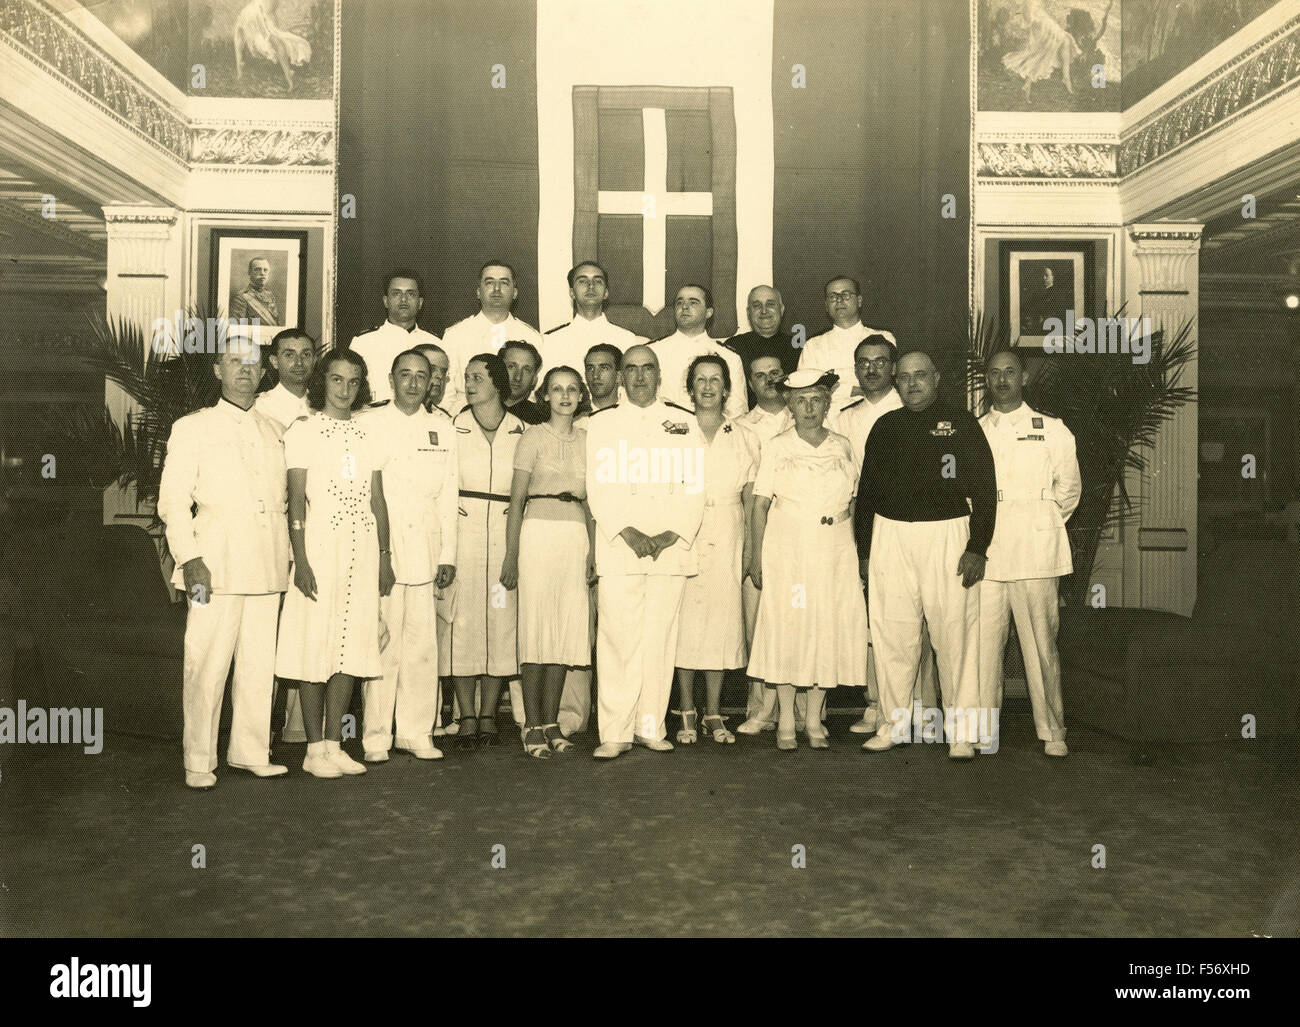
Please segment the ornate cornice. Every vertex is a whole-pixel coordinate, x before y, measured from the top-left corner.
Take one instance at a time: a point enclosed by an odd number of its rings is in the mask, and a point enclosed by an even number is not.
[[[1008,178],[1113,180],[1117,178],[1116,160],[1117,148],[1114,144],[1099,142],[1062,142],[1048,141],[1032,142],[991,141],[977,143],[977,176],[984,178]]]
[[[182,115],[145,87],[87,37],[43,3],[33,0],[0,0],[0,40],[45,69],[52,75],[80,93],[115,120],[179,161],[186,161],[189,149],[188,126]]]
[[[332,164],[334,159],[334,134],[332,129],[277,129],[219,126],[194,126],[191,131],[190,161],[192,165],[323,166]]]
[[[1272,99],[1300,83],[1300,17],[1292,21],[1183,93],[1147,119],[1120,144],[1118,168],[1120,176],[1129,176],[1210,132],[1234,121],[1259,100]]]

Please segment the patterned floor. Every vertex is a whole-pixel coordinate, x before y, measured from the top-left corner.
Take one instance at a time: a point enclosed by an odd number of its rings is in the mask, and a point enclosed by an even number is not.
[[[111,735],[97,757],[71,747],[5,745],[0,757],[0,935],[368,936],[375,935],[1296,935],[1300,872],[1296,742],[1240,741],[1153,750],[1154,765],[1138,766],[1127,743],[1079,729],[1072,733],[1070,758],[1049,761],[1033,738],[1028,709],[1010,709],[1004,718],[1002,750],[968,764],[953,764],[942,746],[918,745],[884,754],[863,754],[845,719],[832,722],[832,750],[777,754],[771,733],[724,748],[709,741],[667,755],[638,750],[608,765],[590,760],[591,737],[571,757],[536,763],[511,744],[422,764],[402,754],[362,777],[322,782],[301,773],[302,746],[281,746],[275,756],[291,766],[289,777],[263,781],[222,767],[212,793],[185,790],[177,745]],[[206,869],[191,867],[196,843],[206,848]],[[795,845],[805,846],[806,869],[791,866]],[[1092,868],[1095,845],[1105,845],[1105,869]],[[505,868],[491,867],[495,845],[505,846]]]

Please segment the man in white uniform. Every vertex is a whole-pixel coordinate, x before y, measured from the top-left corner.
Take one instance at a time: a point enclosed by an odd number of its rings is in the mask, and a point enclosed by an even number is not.
[[[227,758],[230,765],[262,777],[285,775],[287,767],[270,763],[270,729],[279,602],[288,584],[289,550],[286,511],[286,467],[280,427],[252,408],[262,374],[256,346],[247,339],[231,338],[217,358],[213,371],[222,384],[217,404],[181,418],[173,426],[162,471],[157,508],[176,567],[173,583],[184,590],[189,604],[184,643],[183,698],[183,747],[187,786],[202,789],[215,786],[216,750],[224,686],[234,660],[231,731]]]
[[[589,392],[592,413],[618,403],[623,351],[616,346],[605,343],[595,345],[585,354],[582,365]],[[586,419],[584,414],[575,424]]]
[[[614,346],[620,353],[645,340],[631,332],[610,322],[604,311],[609,297],[608,278],[603,268],[593,261],[585,261],[575,266],[568,274],[569,290],[575,313],[573,321],[546,332],[541,350],[543,364],[538,379],[552,366],[567,365],[582,373],[587,354],[595,346],[602,344]]]
[[[430,365],[430,375],[429,388],[423,404],[427,411],[437,410],[450,418],[450,414],[443,403],[449,377],[450,361],[446,352],[440,345],[425,343],[414,348],[425,356]]]
[[[595,558],[599,576],[597,662],[600,745],[593,755],[609,760],[630,749],[633,741],[658,752],[674,748],[666,738],[665,720],[674,673],[680,611],[687,577],[697,573],[698,559],[693,544],[703,517],[706,444],[692,412],[658,398],[659,366],[652,348],[638,344],[623,355],[622,379],[628,402],[609,407],[592,416],[587,423],[587,495],[595,526]]]
[[[855,384],[854,352],[861,341],[869,335],[882,335],[896,345],[896,340],[890,332],[865,326],[861,316],[862,300],[860,285],[855,278],[843,276],[830,280],[824,288],[826,309],[833,325],[829,330],[808,340],[799,359],[799,368],[818,368],[834,371],[840,378],[833,394],[831,408],[837,411],[862,391]]]
[[[1073,434],[1060,420],[1036,412],[1023,402],[1022,393],[1028,377],[1017,351],[996,352],[986,364],[986,382],[993,400],[991,410],[980,419],[994,457],[998,487],[998,513],[980,598],[980,708],[1000,712],[1003,687],[1003,655],[1009,627],[1008,611],[1014,615],[1025,666],[1037,737],[1044,742],[1047,756],[1067,756],[1057,636],[1059,623],[1058,578],[1072,571],[1072,557],[1065,524],[1078,505],[1082,490]]]
[[[451,368],[443,407],[454,417],[464,405],[464,369],[471,358],[481,353],[498,353],[507,341],[518,340],[530,342],[541,350],[544,344],[541,334],[534,328],[513,315],[512,308],[518,296],[515,273],[511,265],[494,260],[481,267],[477,291],[481,311],[447,328],[442,345],[450,357]]]
[[[393,744],[420,759],[440,759],[444,754],[431,743],[439,702],[435,590],[445,588],[454,580],[458,499],[458,473],[455,434],[450,418],[440,411],[426,412],[422,407],[429,388],[429,362],[423,354],[412,349],[395,358],[390,376],[394,402],[365,413],[360,421],[380,458],[389,519],[394,585],[390,595],[380,597],[380,611],[390,639],[381,654],[382,677],[365,681],[363,744],[366,762],[386,762]]]
[[[673,334],[650,344],[656,355],[662,376],[660,391],[662,398],[689,410],[693,408],[685,379],[691,362],[698,356],[708,354],[721,356],[727,362],[732,382],[736,384],[726,402],[723,413],[729,418],[739,417],[747,411],[746,392],[738,385],[746,379],[741,357],[721,341],[710,338],[705,329],[714,312],[712,296],[704,286],[689,284],[679,289],[674,302],[674,313],[677,329]]]
[[[283,432],[293,421],[311,413],[307,397],[308,382],[315,364],[316,355],[314,341],[300,328],[286,328],[272,339],[267,359],[280,378],[275,387],[258,395],[253,408],[278,424]],[[303,743],[307,741],[303,723],[298,687],[285,689],[285,712],[281,737],[286,742]]]
[[[418,327],[415,321],[423,305],[421,280],[412,272],[404,269],[392,272],[386,280],[383,300],[388,318],[380,325],[353,338],[350,348],[366,361],[371,406],[393,399],[389,382],[388,369],[398,354],[423,344],[438,344],[438,337]],[[452,372],[456,371],[453,357]]]

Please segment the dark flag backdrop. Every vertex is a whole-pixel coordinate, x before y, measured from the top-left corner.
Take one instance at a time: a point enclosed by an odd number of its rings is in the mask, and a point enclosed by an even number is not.
[[[771,267],[787,302],[787,324],[804,323],[810,336],[825,329],[822,283],[843,272],[863,279],[867,322],[894,329],[904,349],[925,345],[956,351],[964,346],[968,299],[970,84],[968,7],[947,0],[774,0],[771,77],[774,154]],[[541,204],[570,201],[568,197],[539,197],[537,7],[526,0],[371,0],[343,7],[338,191],[355,198],[355,218],[340,219],[337,322],[340,340],[382,320],[382,275],[393,265],[411,265],[426,278],[422,326],[436,333],[477,309],[474,292],[478,267],[492,257],[514,263],[520,283],[517,315],[535,324],[538,318],[538,220]],[[616,204],[646,186],[650,171],[636,106],[655,104],[657,81],[624,90],[631,117],[613,111],[584,130],[582,112],[607,90],[574,90],[575,142],[574,257],[596,255],[612,267],[611,316],[637,331],[670,332],[672,294],[683,281],[704,279],[716,287],[715,336],[735,330],[736,208],[730,195],[736,163],[728,82],[708,83],[702,100],[664,100],[667,178],[666,259],[666,306],[655,318],[642,311],[642,217]],[[710,39],[683,33],[681,45],[698,47],[701,64],[710,62]],[[619,4],[589,9],[594,18],[618,19]],[[583,150],[603,147],[591,160],[584,189]],[[951,194],[956,218],[941,217],[944,194]]]

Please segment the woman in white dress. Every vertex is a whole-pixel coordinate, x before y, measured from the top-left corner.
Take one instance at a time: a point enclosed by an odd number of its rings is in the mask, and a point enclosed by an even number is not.
[[[465,368],[465,408],[452,419],[456,431],[460,485],[460,515],[458,527],[456,580],[447,594],[451,612],[449,629],[440,631],[440,672],[452,678],[459,718],[458,749],[501,744],[495,719],[503,686],[518,673],[516,641],[517,592],[506,588],[499,578],[506,552],[506,531],[515,449],[527,426],[504,408],[504,399],[510,395],[508,372],[500,355],[484,353],[471,358]]]
[[[308,744],[303,770],[323,779],[365,773],[365,767],[341,750],[342,720],[348,709],[356,680],[380,676],[379,597],[390,593],[394,580],[389,549],[389,530],[380,466],[363,429],[350,416],[368,400],[365,362],[350,349],[332,350],[317,367],[307,393],[315,413],[291,423],[285,434],[290,535],[294,561],[294,584],[287,593],[279,627],[275,674],[298,682]]]
[[[796,689],[808,689],[806,728],[811,748],[829,748],[823,717],[827,689],[839,686],[867,686],[867,612],[857,565],[851,510],[859,471],[848,439],[825,428],[824,421],[837,376],[817,369],[802,369],[786,378],[787,401],[796,424],[764,445],[755,482],[750,577],[762,592],[748,674],[778,691],[777,748],[786,751],[796,748],[794,701]]]
[[[682,603],[676,663],[682,722],[676,738],[683,745],[697,741],[697,713],[694,692],[696,670],[704,673],[706,690],[703,728],[719,743],[735,743],[735,735],[728,730],[719,708],[725,670],[745,667],[747,659],[741,583],[749,563],[748,528],[752,506],[752,492],[760,445],[752,431],[739,421],[726,419],[723,410],[733,387],[727,362],[714,355],[702,355],[692,361],[687,374],[687,386],[700,428],[709,445],[705,458],[706,504],[703,520],[694,544],[699,560],[698,574],[687,579]]]
[[[237,79],[242,77],[244,51],[269,61],[278,62],[285,77],[288,90],[292,90],[294,76],[291,68],[309,63],[312,55],[310,43],[298,34],[279,28],[274,17],[279,0],[251,0],[237,16],[232,34],[235,50]]]
[[[562,365],[548,369],[538,393],[550,414],[550,420],[529,428],[516,445],[507,530],[507,550],[500,580],[509,589],[518,588],[518,647],[526,718],[522,741],[527,755],[542,759],[574,748],[559,730],[558,717],[567,669],[591,666],[589,585],[594,579],[594,524],[585,500],[585,465],[586,429],[573,427],[573,418],[587,398],[582,376],[573,368]]]

